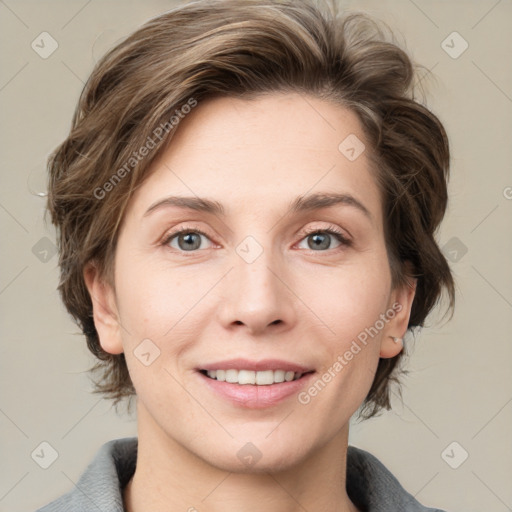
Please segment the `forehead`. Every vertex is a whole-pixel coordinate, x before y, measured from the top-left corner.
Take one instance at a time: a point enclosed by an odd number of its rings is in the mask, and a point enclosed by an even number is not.
[[[342,106],[313,97],[296,94],[275,93],[256,97],[252,99],[224,98],[209,99],[202,102],[181,121],[168,147],[153,164],[148,178],[132,198],[131,207],[140,215],[156,200],[167,194],[211,198],[225,205],[226,214],[237,208],[261,210],[284,207],[298,197],[310,193],[343,193],[352,195],[364,203],[377,220],[380,213],[380,195],[370,165],[364,134],[359,120],[353,112]]]

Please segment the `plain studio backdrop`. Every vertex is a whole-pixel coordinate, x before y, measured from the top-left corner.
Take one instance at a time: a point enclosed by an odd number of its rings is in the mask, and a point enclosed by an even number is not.
[[[347,9],[365,11],[389,23],[415,60],[432,70],[437,80],[426,80],[429,107],[439,116],[448,131],[453,155],[449,210],[438,237],[458,282],[456,312],[453,321],[424,329],[408,348],[408,377],[404,380],[403,403],[395,397],[394,410],[364,423],[353,423],[349,442],[376,455],[420,502],[455,512],[504,512],[512,510],[512,231],[512,68],[509,61],[512,44],[512,2],[508,0],[414,0],[361,0],[341,2]],[[2,112],[0,214],[2,234],[0,274],[1,342],[0,435],[1,442],[0,511],[18,512],[35,509],[71,489],[99,447],[108,440],[136,435],[135,417],[116,415],[110,403],[90,393],[91,385],[86,370],[93,362],[82,335],[67,315],[57,293],[58,273],[54,230],[43,221],[46,156],[66,137],[78,96],[95,62],[117,41],[150,18],[177,5],[172,0],[128,1],[4,0],[0,2],[1,73],[0,104]]]

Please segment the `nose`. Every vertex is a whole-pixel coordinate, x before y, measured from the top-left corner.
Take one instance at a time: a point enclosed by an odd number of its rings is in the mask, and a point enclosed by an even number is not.
[[[275,258],[271,258],[270,251],[265,251],[254,261],[250,264],[238,255],[234,254],[234,268],[224,279],[223,298],[218,309],[219,318],[224,327],[229,330],[237,329],[244,330],[249,334],[254,335],[269,334],[283,331],[291,328],[295,321],[296,315],[294,300],[294,295],[287,282],[288,274],[284,269],[284,265]]]

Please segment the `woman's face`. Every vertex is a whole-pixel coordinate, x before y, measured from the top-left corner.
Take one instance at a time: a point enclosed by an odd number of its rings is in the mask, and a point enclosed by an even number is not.
[[[369,391],[380,357],[393,357],[403,348],[389,336],[401,337],[406,330],[413,293],[412,289],[392,290],[384,237],[381,198],[362,144],[365,140],[360,123],[351,111],[312,97],[293,94],[271,94],[252,100],[225,98],[201,102],[179,125],[172,143],[153,166],[153,172],[131,199],[119,236],[115,260],[115,293],[89,273],[88,284],[95,301],[95,320],[103,348],[112,353],[124,352],[138,398],[139,428],[171,445],[180,445],[210,465],[231,471],[283,469],[298,463],[346,435],[349,420]]]

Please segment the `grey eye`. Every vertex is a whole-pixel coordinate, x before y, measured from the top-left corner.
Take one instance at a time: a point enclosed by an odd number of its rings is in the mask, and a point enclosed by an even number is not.
[[[203,236],[206,240],[206,236],[196,232],[190,231],[188,232],[180,233],[173,236],[169,242],[169,245],[175,249],[186,251],[193,251],[201,248],[202,238]]]
[[[309,249],[317,251],[318,250],[322,250],[331,249],[336,247],[341,244],[334,235],[327,232],[317,232],[308,235],[303,240],[307,240],[307,244]],[[333,241],[338,244],[332,247]]]

